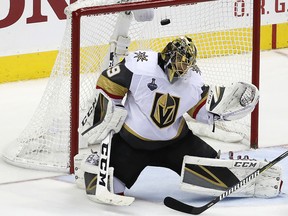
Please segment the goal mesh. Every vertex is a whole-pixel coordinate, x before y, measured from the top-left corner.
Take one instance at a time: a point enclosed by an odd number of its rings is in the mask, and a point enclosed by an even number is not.
[[[251,82],[252,68],[252,39],[253,17],[253,0],[244,1],[238,0],[199,1],[195,0],[189,4],[154,8],[154,20],[145,22],[138,22],[132,17],[128,34],[131,39],[130,51],[141,49],[151,49],[155,51],[161,51],[167,43],[178,36],[187,35],[193,39],[198,51],[197,63],[207,84],[227,85],[239,81]],[[72,14],[76,11],[80,13],[82,9],[105,5],[121,5],[115,0],[80,0],[66,8],[67,22],[65,34],[53,69],[41,101],[32,119],[22,133],[14,142],[9,144],[2,157],[7,161],[18,166],[44,170],[54,170],[68,172],[71,164],[71,125],[71,29],[73,29]],[[80,113],[86,108],[88,99],[92,96],[99,73],[107,67],[109,52],[109,42],[120,12],[111,13],[82,15],[80,21],[80,83],[79,106]],[[216,131],[224,131],[236,136],[239,142],[249,143],[250,133],[250,116],[245,119],[227,124],[217,124]],[[203,131],[198,124],[195,128],[189,119],[189,126],[197,133]],[[171,24],[163,25],[159,24],[164,19],[169,19]],[[207,128],[203,135],[208,136],[212,128]],[[215,139],[225,139],[230,135],[221,135]],[[157,0],[150,0],[149,2],[157,2]],[[140,2],[134,0],[124,4],[131,2]]]

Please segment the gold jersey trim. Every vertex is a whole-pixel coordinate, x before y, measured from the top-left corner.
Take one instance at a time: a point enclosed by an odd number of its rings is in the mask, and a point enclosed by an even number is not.
[[[125,130],[137,138],[142,140],[145,141],[164,141],[162,140],[151,140],[142,136],[138,134],[133,130],[126,124],[124,124],[123,127]],[[173,138],[170,139],[172,140],[178,138],[181,134],[181,133],[183,130],[183,128],[186,123],[185,119],[183,118],[180,123],[177,133]]]
[[[106,92],[111,95],[114,95],[118,97],[124,97],[128,90],[127,88],[120,85],[112,81],[106,77],[101,74],[97,82],[97,86],[98,86]]]
[[[195,119],[197,114],[202,107],[203,107],[203,103],[205,102],[206,104],[206,100],[208,96],[207,93],[194,107],[189,110],[188,111],[187,113],[193,118]]]

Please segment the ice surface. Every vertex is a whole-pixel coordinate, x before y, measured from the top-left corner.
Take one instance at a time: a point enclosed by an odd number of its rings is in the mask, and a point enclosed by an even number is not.
[[[172,196],[192,205],[199,206],[211,201],[211,197],[201,196],[179,191],[179,177],[171,171],[166,169],[151,167],[146,168],[132,188],[127,191],[127,195],[136,196],[136,201],[129,207],[119,207],[97,204],[87,199],[84,191],[77,188],[74,183],[73,176],[56,173],[30,170],[11,166],[0,159],[0,209],[1,215],[35,215],[40,216],[53,215],[84,215],[118,216],[122,215],[153,216],[163,215],[168,216],[173,215],[186,215],[167,208],[163,205],[163,199],[167,196]],[[222,150],[224,158],[229,150],[237,151],[258,159],[272,160],[288,149],[288,132],[287,128],[288,112],[287,91],[286,86],[288,82],[288,49],[281,49],[261,53],[260,122],[259,150],[250,150],[247,146],[239,144],[225,144],[206,139],[215,148]],[[0,84],[0,133],[1,137],[0,148],[0,154],[4,146],[15,139],[25,127],[32,116],[40,100],[48,79]],[[254,215],[269,216],[286,216],[288,211],[288,157],[279,163],[283,169],[284,183],[281,195],[277,198],[269,199],[243,198],[227,198],[206,211],[202,215],[225,216],[244,216]]]

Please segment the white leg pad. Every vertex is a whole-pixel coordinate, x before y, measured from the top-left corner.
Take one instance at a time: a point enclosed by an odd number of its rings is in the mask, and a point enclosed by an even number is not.
[[[181,177],[181,189],[187,191],[204,195],[219,196],[230,187],[243,179],[253,172],[267,164],[266,162],[251,160],[232,160],[214,159],[186,156],[185,155],[183,163]],[[281,168],[275,164],[274,166],[260,174],[260,175],[246,185],[244,185],[237,191],[230,195],[236,197],[251,197],[268,198],[277,196],[280,193],[282,181],[282,175]]]
[[[98,166],[96,166],[92,163],[96,163],[95,158],[96,157],[92,157],[96,154],[86,153],[78,153],[74,158],[74,166],[75,182],[77,187],[81,189],[85,189],[85,182],[84,173],[86,172],[94,174],[97,174],[98,170]],[[113,174],[114,170],[111,166],[109,169],[109,183],[110,189],[112,193],[114,192],[113,188]]]
[[[84,175],[84,171],[81,168],[81,162],[87,158],[89,154],[87,153],[83,153],[85,154],[78,154],[75,156],[74,157],[74,168],[75,182],[77,187],[81,189],[85,189]]]

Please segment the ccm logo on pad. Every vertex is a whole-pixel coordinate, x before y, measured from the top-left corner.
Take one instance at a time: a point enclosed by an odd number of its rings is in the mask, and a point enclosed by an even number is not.
[[[233,166],[236,167],[257,167],[258,163],[257,162],[247,161],[242,161],[244,162],[240,161],[236,161],[238,162],[235,162]]]

